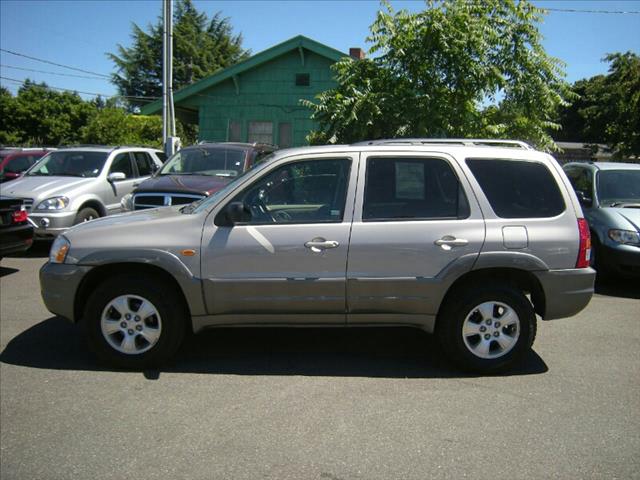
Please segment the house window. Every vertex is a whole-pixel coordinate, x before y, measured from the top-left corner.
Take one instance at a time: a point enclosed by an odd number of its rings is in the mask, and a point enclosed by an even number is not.
[[[292,127],[291,123],[279,123],[279,139],[278,146],[281,148],[287,148],[292,146]]]
[[[309,86],[310,84],[310,74],[306,73],[300,73],[295,75],[295,85],[298,86]]]
[[[248,142],[253,143],[260,143],[273,144],[273,122],[250,122],[249,125],[248,138]]]
[[[228,141],[233,142],[241,142],[242,140],[241,136],[242,132],[241,123],[238,121],[230,120],[228,127]]]

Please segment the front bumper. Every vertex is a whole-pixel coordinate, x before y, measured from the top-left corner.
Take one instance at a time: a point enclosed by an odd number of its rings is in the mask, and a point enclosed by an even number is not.
[[[614,247],[607,245],[603,245],[598,252],[600,256],[599,262],[609,271],[616,273],[622,276],[629,276],[640,277],[640,247],[629,245],[623,245],[621,244]]]
[[[28,250],[33,241],[34,229],[32,225],[28,223],[20,225],[12,226],[0,229],[0,257],[13,253],[19,253]]]
[[[46,307],[50,312],[75,322],[76,321],[74,307],[76,295],[81,282],[84,277],[92,267],[82,266],[67,264],[54,264],[47,262],[42,267],[39,274],[40,278],[41,294]]]
[[[537,272],[531,272],[537,277],[544,292],[545,300],[544,312],[540,315],[545,320],[550,320],[569,317],[577,314],[587,306],[594,292],[596,273],[592,268],[581,268],[579,269],[553,270]]]
[[[42,238],[52,238],[64,232],[73,225],[77,212],[73,211],[71,212],[57,212],[35,213],[30,213],[29,217],[36,226],[35,233],[36,236]]]

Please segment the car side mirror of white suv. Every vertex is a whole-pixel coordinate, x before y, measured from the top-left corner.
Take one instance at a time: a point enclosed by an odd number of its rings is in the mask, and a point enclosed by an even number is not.
[[[107,180],[110,182],[114,182],[124,180],[127,178],[125,173],[121,172],[113,172],[108,175]]]

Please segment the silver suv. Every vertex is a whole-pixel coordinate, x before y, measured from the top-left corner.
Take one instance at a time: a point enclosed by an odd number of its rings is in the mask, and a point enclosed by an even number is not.
[[[154,149],[141,147],[92,147],[65,148],[48,154],[26,172],[22,178],[0,186],[2,195],[12,197],[24,198],[30,219],[37,225],[35,234],[40,237],[53,237],[74,225],[121,211],[121,200],[124,195],[132,192],[137,185],[146,179],[162,165],[163,152]]]
[[[100,359],[120,367],[141,368],[165,362],[176,352],[186,331],[219,326],[328,326],[407,325],[437,334],[447,354],[463,368],[486,372],[507,368],[530,351],[536,332],[536,314],[546,321],[571,316],[582,310],[592,297],[595,272],[589,266],[589,231],[573,189],[555,159],[520,142],[468,140],[425,140],[377,141],[347,146],[327,146],[280,150],[209,197],[187,206],[156,208],[99,220],[75,227],[56,240],[40,276],[43,297],[49,311],[86,325],[89,344]]]

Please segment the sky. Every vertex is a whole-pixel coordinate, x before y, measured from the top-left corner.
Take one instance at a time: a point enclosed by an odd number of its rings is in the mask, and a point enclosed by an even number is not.
[[[135,23],[144,28],[161,16],[163,0],[0,0],[0,48],[103,75],[109,75],[115,68],[105,53],[116,52],[117,44],[130,45],[131,24]],[[351,47],[367,48],[366,37],[380,5],[376,0],[310,0],[300,1],[238,0],[232,1],[194,0],[196,7],[212,16],[217,10],[230,19],[236,33],[241,33],[244,39],[243,46],[256,53],[297,35],[301,34],[344,52]],[[544,38],[543,45],[548,53],[566,62],[567,81],[571,82],[607,72],[607,64],[601,60],[607,53],[631,51],[640,54],[640,0],[614,1],[587,1],[533,0],[537,6],[552,9],[539,27]],[[118,92],[106,77],[83,78],[22,70],[16,68],[63,73],[67,75],[92,76],[92,74],[69,70],[0,51],[0,76],[20,81],[27,78],[56,87],[111,96]],[[395,9],[421,10],[425,6],[423,1],[390,1]],[[0,84],[15,93],[20,84],[2,77]],[[555,10],[617,11],[626,13],[599,13]]]

